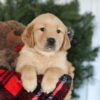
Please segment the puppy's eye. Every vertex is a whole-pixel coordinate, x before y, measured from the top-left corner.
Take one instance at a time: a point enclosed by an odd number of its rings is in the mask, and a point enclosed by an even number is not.
[[[57,32],[58,34],[62,32],[61,31],[60,29],[57,29]]]
[[[41,29],[40,27],[40,31],[44,32],[45,30],[45,28],[43,26]]]

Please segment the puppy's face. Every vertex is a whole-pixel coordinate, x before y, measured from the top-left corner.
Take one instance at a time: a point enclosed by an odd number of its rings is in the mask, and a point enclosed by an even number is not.
[[[27,27],[22,36],[22,38],[25,44],[26,44],[32,48],[35,48],[42,51],[48,52],[62,50],[66,50],[70,48],[70,42],[68,37],[67,32],[68,31],[65,25],[55,16],[51,14],[45,14],[41,15],[34,19]]]

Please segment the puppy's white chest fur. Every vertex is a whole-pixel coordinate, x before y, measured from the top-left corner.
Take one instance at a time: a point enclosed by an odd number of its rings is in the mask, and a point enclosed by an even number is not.
[[[17,67],[20,67],[25,65],[29,65],[33,66],[36,70],[38,74],[44,74],[47,69],[51,67],[57,67],[62,69],[62,71],[63,69],[66,74],[67,72],[67,65],[66,56],[66,52],[62,51],[64,52],[59,52],[52,54],[48,55],[44,55],[38,52],[33,49],[34,50],[30,49],[24,48],[23,49],[20,53],[22,54],[19,56]],[[24,56],[24,60],[23,62],[23,58]]]

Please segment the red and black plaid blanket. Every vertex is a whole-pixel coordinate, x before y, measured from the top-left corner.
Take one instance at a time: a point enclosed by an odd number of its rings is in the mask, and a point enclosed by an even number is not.
[[[42,76],[38,76],[38,85],[36,89],[33,93],[29,93],[23,89],[25,88],[22,87],[22,84],[20,80],[20,75],[17,73],[9,71],[2,69],[0,69],[0,100],[63,100],[64,98],[67,94],[71,86],[71,84],[72,78],[68,75],[64,75],[60,78],[58,83],[57,84],[56,88],[51,93],[47,94],[43,93],[41,90],[41,84]]]

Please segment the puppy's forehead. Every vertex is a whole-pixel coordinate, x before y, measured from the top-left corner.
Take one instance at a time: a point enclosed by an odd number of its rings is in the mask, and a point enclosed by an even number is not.
[[[39,16],[35,18],[32,22],[34,24],[40,24],[51,25],[49,24],[53,25],[57,25],[59,27],[60,26],[64,28],[66,28],[66,26],[64,24],[59,18],[52,14],[48,13],[40,15]]]

